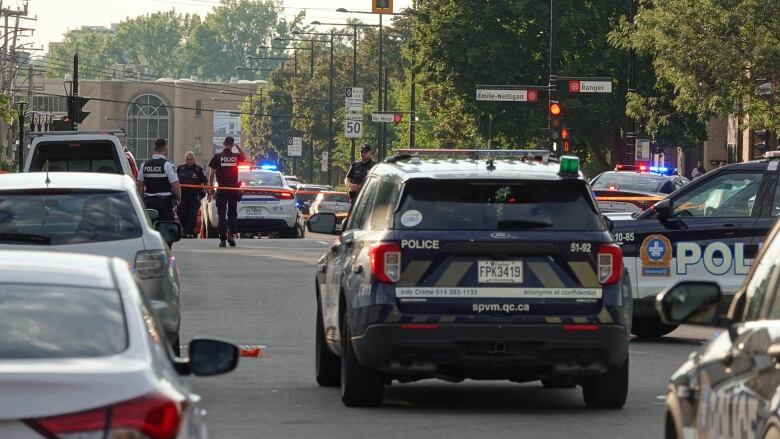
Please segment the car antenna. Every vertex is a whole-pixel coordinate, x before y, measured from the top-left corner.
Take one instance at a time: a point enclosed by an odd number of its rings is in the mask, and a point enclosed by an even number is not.
[[[51,183],[49,176],[49,160],[47,159],[45,163],[45,167],[46,177],[45,184],[48,185]]]

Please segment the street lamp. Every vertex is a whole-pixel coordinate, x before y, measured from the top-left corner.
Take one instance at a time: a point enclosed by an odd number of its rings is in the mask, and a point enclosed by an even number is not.
[[[258,57],[250,55],[248,55],[244,58],[248,61],[251,60],[269,60],[282,61],[281,65],[283,70],[285,65],[285,61],[287,61],[293,60],[292,58],[284,57]],[[296,62],[295,71],[296,76],[297,74],[297,64]],[[272,70],[274,69],[269,69]]]
[[[297,47],[277,47],[261,45],[257,48],[266,50],[269,49],[274,50],[272,49],[285,50],[293,50],[294,54],[295,75],[298,76],[298,50],[305,50],[313,52],[313,48]],[[313,63],[312,61],[310,72],[310,77],[313,77]],[[311,60],[313,61],[313,55]]]
[[[314,42],[323,42],[319,40],[312,40],[291,38],[275,37],[272,41],[287,42],[285,41],[306,42],[310,42],[310,48],[304,50],[310,50],[311,54],[310,59],[310,78],[313,78],[314,68],[314,59],[315,55],[314,50]]]

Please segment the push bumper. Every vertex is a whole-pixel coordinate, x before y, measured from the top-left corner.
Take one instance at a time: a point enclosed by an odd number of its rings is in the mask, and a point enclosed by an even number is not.
[[[395,324],[375,324],[367,327],[364,333],[352,339],[355,352],[361,365],[392,373],[418,373],[434,376],[448,376],[456,378],[526,380],[546,376],[579,376],[603,373],[610,367],[622,365],[628,354],[628,335],[625,327],[618,325],[598,325],[596,330],[583,331],[561,324],[442,324],[422,326]]]

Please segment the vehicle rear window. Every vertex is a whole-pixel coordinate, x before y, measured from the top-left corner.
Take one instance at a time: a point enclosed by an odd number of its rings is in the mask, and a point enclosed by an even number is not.
[[[587,231],[602,231],[602,223],[583,181],[510,181],[506,182],[416,179],[406,183],[402,200],[394,219],[395,227],[399,229],[420,230],[526,230],[531,229]]]
[[[324,196],[323,201],[332,202],[346,203],[350,203],[350,201],[347,194],[324,194]]]
[[[669,179],[663,176],[653,174],[626,172],[616,172],[612,173],[604,173],[591,182],[591,188],[598,190],[609,190],[632,191],[650,193],[660,193],[663,188],[665,193],[671,193],[671,185],[664,186]]]
[[[120,160],[116,153],[115,145],[109,141],[79,141],[40,142],[35,149],[29,172],[35,172],[44,171],[47,161],[49,172],[92,172],[116,174],[123,174]]]
[[[253,170],[251,172],[243,173],[239,176],[240,181],[244,182],[245,186],[260,187],[283,187],[282,176],[276,172]]]
[[[119,293],[115,290],[51,285],[0,284],[0,359],[70,358],[99,357],[113,355],[124,351],[129,344],[124,314]]]
[[[29,191],[0,192],[0,243],[64,245],[121,240],[141,237],[143,230],[128,193],[117,191],[27,190]]]

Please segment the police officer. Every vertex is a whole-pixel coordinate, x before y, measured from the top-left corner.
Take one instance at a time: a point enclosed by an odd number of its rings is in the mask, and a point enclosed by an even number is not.
[[[178,208],[178,215],[182,225],[185,237],[190,238],[195,238],[194,229],[196,216],[199,208],[201,199],[205,196],[205,190],[193,188],[181,188],[182,198]],[[204,172],[203,168],[195,163],[195,154],[191,151],[185,152],[185,164],[179,165],[177,169],[177,175],[181,184],[194,185],[207,185],[208,179]]]
[[[145,161],[137,176],[137,185],[139,193],[142,197],[147,209],[155,209],[158,213],[157,221],[174,221],[174,199],[181,200],[181,190],[179,180],[172,163],[166,159],[167,149],[167,143],[165,139],[156,139],[154,147],[154,153],[151,159]]]
[[[214,155],[209,164],[209,186],[214,186],[215,178],[220,188],[215,195],[213,190],[209,190],[209,198],[216,196],[216,203],[218,215],[218,231],[220,239],[219,247],[226,247],[225,242],[227,241],[231,247],[236,247],[235,236],[237,228],[237,204],[240,197],[240,191],[230,188],[239,188],[238,164],[246,159],[244,150],[239,146],[234,144],[234,137],[225,137],[223,144],[224,150]],[[232,152],[235,145],[237,152]]]
[[[345,179],[345,183],[349,192],[350,199],[354,201],[366,177],[371,169],[375,164],[371,158],[372,151],[371,146],[367,144],[362,144],[360,150],[361,157],[359,161],[355,161],[350,167]]]

